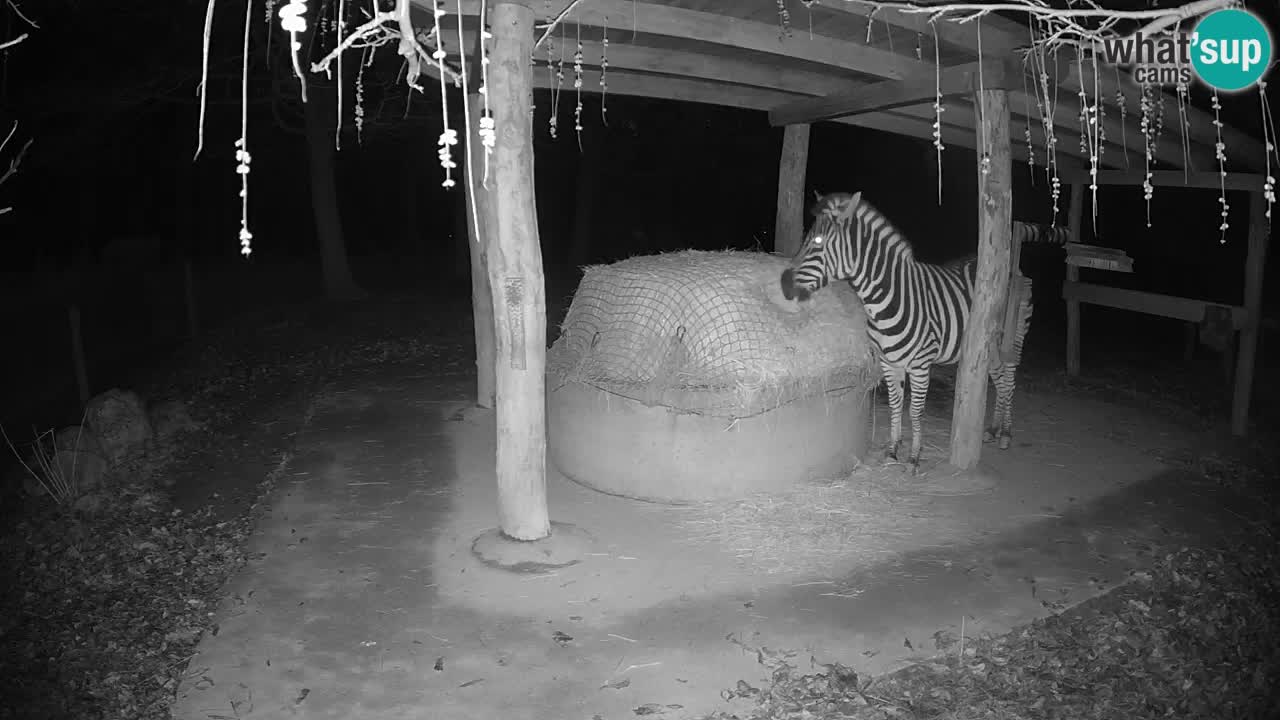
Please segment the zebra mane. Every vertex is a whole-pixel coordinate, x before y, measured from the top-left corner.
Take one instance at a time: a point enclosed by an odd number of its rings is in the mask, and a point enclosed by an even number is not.
[[[844,217],[857,216],[859,222],[873,222],[878,220],[883,229],[881,238],[892,238],[893,244],[901,248],[901,258],[915,261],[913,244],[901,229],[882,212],[866,199],[861,192],[853,193],[837,192],[818,197],[810,211],[816,218],[825,215],[837,220]]]

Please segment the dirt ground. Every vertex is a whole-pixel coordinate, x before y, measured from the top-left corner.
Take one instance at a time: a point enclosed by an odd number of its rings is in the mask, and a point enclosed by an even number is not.
[[[1184,545],[1216,542],[1250,510],[1223,490],[1177,468],[1175,460],[1206,440],[1152,409],[1104,402],[1042,386],[1018,393],[1013,447],[1004,453],[988,447],[983,458],[998,483],[986,493],[942,495],[893,467],[868,467],[779,496],[688,507],[656,505],[600,494],[549,473],[550,516],[588,532],[595,545],[581,563],[552,573],[512,573],[484,566],[470,551],[475,538],[496,524],[493,415],[470,402],[472,376],[419,364],[388,365],[331,379],[309,395],[289,453],[273,468],[274,486],[252,543],[253,560],[230,584],[179,691],[174,718],[395,718],[618,719],[644,714],[687,719],[732,706],[720,694],[740,681],[763,682],[767,673],[753,648],[792,652],[805,666],[839,662],[864,674],[884,673],[935,653],[947,638],[997,633],[1083,602],[1119,584],[1152,559]],[[950,393],[939,383],[931,397],[925,460],[940,460],[947,440]],[[888,433],[882,392],[874,424],[877,443]]]

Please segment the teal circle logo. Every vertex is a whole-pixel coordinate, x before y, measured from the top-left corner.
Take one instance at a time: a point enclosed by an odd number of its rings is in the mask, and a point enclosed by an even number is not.
[[[1234,8],[1217,10],[1205,16],[1196,26],[1192,36],[1191,63],[1203,82],[1219,90],[1228,91],[1241,90],[1257,83],[1270,66],[1273,46],[1270,32],[1259,18],[1249,11]]]

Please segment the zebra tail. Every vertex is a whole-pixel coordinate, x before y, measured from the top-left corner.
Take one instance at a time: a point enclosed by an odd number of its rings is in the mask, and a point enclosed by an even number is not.
[[[1026,243],[1064,245],[1070,240],[1069,230],[1060,226],[1018,221],[1014,221],[1015,236],[1019,243]]]

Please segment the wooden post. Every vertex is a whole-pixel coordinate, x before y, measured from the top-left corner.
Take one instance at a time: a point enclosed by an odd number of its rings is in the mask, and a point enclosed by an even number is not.
[[[491,156],[490,182],[496,229],[485,246],[496,330],[496,399],[497,445],[496,460],[500,529],[505,536],[520,541],[538,540],[550,535],[545,486],[546,444],[545,385],[546,324],[545,287],[533,192],[534,166],[531,113],[533,10],[524,1],[502,0],[492,6],[493,45],[489,78],[490,105],[495,120],[496,146]]]
[[[790,258],[798,252],[803,241],[804,227],[804,197],[810,136],[810,124],[792,124],[785,126],[779,166],[777,196],[777,213],[775,222],[774,253]]]
[[[87,374],[87,368],[82,337],[81,322],[81,315],[78,305],[73,304],[68,307],[68,313],[72,347],[74,369],[82,408],[86,407],[90,398]]]
[[[485,166],[485,153],[478,131],[483,108],[483,98],[478,92],[468,96],[471,123],[465,148],[474,186],[466,189],[466,219],[465,234],[470,256],[470,274],[477,375],[476,405],[483,408],[493,408],[495,404],[496,385],[495,374],[495,334],[493,297],[491,293],[486,255],[488,247],[493,243],[496,226],[492,176],[489,190],[484,188]]]
[[[1024,287],[1020,264],[1021,242],[1011,237],[1010,246],[1009,273],[1009,282],[1005,305],[1001,320],[1002,326],[999,350],[1002,358],[1011,358],[1017,336],[1018,322]]]
[[[1249,203],[1250,215],[1245,276],[1244,304],[1245,320],[1240,332],[1232,410],[1231,433],[1236,436],[1246,435],[1256,354],[1261,322],[1264,275],[1267,250],[1269,226],[1265,215],[1267,203],[1262,193],[1251,193]]]
[[[990,154],[989,172],[983,173],[979,163],[979,231],[975,291],[968,321],[964,332],[957,378],[951,433],[951,464],[963,470],[973,469],[978,463],[983,438],[990,354],[998,351],[994,341],[1001,321],[1008,288],[1012,239],[1011,184],[1012,166],[1008,93],[1004,90],[986,90],[976,93],[976,104],[979,108],[978,153],[986,146]]]
[[[1079,376],[1081,363],[1080,326],[1080,301],[1073,299],[1066,299],[1067,319],[1067,334],[1066,365],[1068,376]],[[1068,224],[1069,242],[1080,242],[1083,214],[1084,184],[1073,182],[1070,186]],[[1071,284],[1079,281],[1079,268],[1074,265],[1066,265],[1066,280]]]

